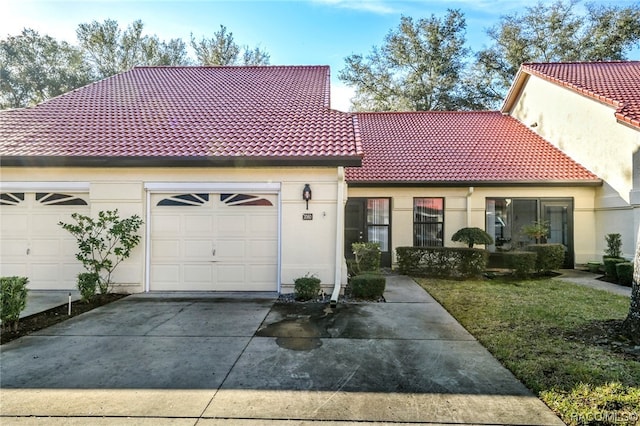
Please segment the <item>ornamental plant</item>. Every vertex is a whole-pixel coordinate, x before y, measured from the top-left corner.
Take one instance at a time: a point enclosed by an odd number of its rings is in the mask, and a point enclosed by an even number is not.
[[[313,275],[306,274],[304,277],[300,277],[294,280],[294,292],[296,300],[305,301],[309,300],[314,299],[319,295],[321,288],[321,280]]]
[[[539,242],[545,243],[550,231],[550,223],[547,221],[533,221],[530,225],[526,225],[522,227],[522,232],[527,236],[534,239]]]
[[[622,253],[621,248],[622,247],[621,234],[617,233],[611,233],[606,235],[605,239],[607,244],[607,248],[605,251],[605,257],[616,258],[620,258]]]
[[[101,294],[109,293],[113,284],[111,278],[114,271],[121,262],[130,256],[131,252],[139,243],[141,238],[138,231],[143,223],[139,216],[135,215],[124,219],[119,218],[118,209],[111,211],[99,211],[97,219],[77,213],[70,215],[76,223],[67,223],[59,222],[60,226],[72,234],[76,240],[80,251],[75,255],[87,271],[98,275],[98,287]]]
[[[494,241],[490,234],[479,228],[475,227],[467,227],[459,230],[452,236],[452,241],[457,242],[462,242],[467,244],[468,248],[472,248],[476,244],[492,245]]]
[[[0,277],[0,317],[3,329],[7,328],[11,331],[17,331],[20,314],[26,307],[28,288],[27,290],[28,277],[23,277],[14,276],[12,277]]]

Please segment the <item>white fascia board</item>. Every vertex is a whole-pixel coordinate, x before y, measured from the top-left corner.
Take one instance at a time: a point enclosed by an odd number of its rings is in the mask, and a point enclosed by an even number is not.
[[[0,182],[0,191],[24,191],[28,192],[35,191],[60,191],[83,192],[88,192],[90,188],[90,182],[70,182],[54,181],[48,182],[44,182]]]
[[[259,183],[241,182],[219,182],[215,183],[209,182],[149,182],[144,184],[145,190],[152,192],[176,192],[181,191],[196,192],[200,191],[205,192],[239,192],[266,193],[274,194],[280,192],[281,186],[279,182],[273,183],[271,182],[267,183],[263,182]]]

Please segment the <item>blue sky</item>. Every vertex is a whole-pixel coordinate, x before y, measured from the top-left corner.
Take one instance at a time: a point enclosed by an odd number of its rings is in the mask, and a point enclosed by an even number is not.
[[[353,53],[367,54],[374,45],[380,45],[387,33],[398,25],[402,15],[420,18],[432,15],[443,16],[448,8],[461,9],[466,16],[468,45],[474,50],[478,50],[488,43],[484,30],[497,23],[501,15],[524,11],[525,7],[534,5],[537,1],[529,0],[322,0],[204,1],[143,1],[87,0],[79,1],[28,0],[4,0],[0,19],[0,38],[17,34],[25,27],[74,43],[76,25],[94,20],[115,19],[124,27],[137,19],[143,20],[146,34],[156,34],[160,39],[181,38],[188,43],[191,33],[198,39],[211,36],[223,24],[232,32],[237,43],[242,45],[259,46],[270,53],[272,65],[331,65],[332,81],[332,104],[334,108],[346,110],[351,91],[337,79],[337,74],[344,66],[344,58]],[[595,0],[599,4],[634,4],[634,0]],[[640,59],[637,49],[631,59]]]

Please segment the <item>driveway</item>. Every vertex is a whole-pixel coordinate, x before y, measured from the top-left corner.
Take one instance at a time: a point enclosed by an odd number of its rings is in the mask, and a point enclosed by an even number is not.
[[[257,424],[322,422],[405,422],[475,424],[527,424],[562,425],[559,419],[521,384],[416,283],[404,276],[389,276],[385,297],[388,303],[340,304],[334,309],[318,304],[274,304],[274,295],[154,294],[134,295],[3,346],[0,361],[1,409],[2,424],[38,424],[40,415],[44,424],[94,423],[155,424]]]

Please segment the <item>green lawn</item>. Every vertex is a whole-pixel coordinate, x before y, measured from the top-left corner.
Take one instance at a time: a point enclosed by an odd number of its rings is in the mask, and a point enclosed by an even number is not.
[[[584,342],[571,336],[580,335],[587,326],[603,324],[610,320],[624,319],[629,309],[629,298],[613,295],[605,292],[551,279],[533,280],[494,280],[454,281],[430,279],[417,279],[418,283],[446,308],[456,319],[504,365],[569,425],[595,424],[640,424],[640,362],[628,355],[624,356],[606,346]]]

